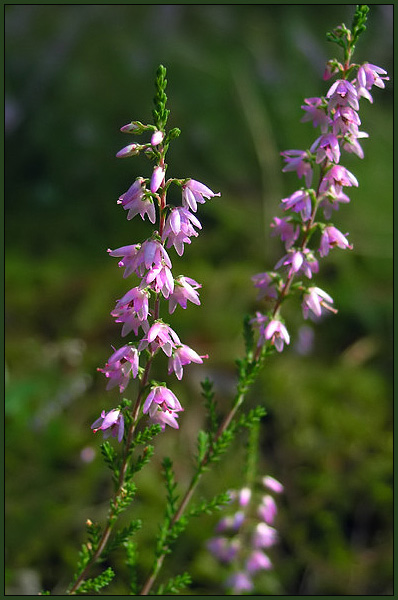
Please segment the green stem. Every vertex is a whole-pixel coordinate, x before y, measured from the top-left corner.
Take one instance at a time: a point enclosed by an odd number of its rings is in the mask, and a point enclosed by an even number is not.
[[[198,466],[190,482],[182,500],[172,518],[169,527],[169,532],[184,513],[199,483],[205,467],[210,460],[213,454],[213,448],[209,448],[201,462]],[[216,442],[229,426],[233,420],[237,412],[244,401],[247,390],[238,394],[231,409],[220,426],[215,437],[214,442]],[[163,564],[168,548],[166,547],[163,552],[156,560],[150,573],[143,586],[139,595],[148,595],[150,592]]]

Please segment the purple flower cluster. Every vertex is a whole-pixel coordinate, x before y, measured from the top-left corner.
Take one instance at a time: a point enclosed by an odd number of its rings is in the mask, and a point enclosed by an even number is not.
[[[288,150],[281,153],[286,164],[282,172],[295,171],[299,179],[304,179],[305,185],[280,202],[285,215],[281,218],[275,217],[271,223],[272,235],[277,235],[284,244],[286,253],[277,263],[272,271],[254,275],[252,280],[259,293],[258,297],[267,301],[270,307],[266,314],[257,312],[251,323],[259,329],[258,348],[268,343],[280,353],[291,338],[280,314],[281,304],[292,291],[292,280],[300,275],[310,280],[319,271],[319,259],[325,257],[334,248],[353,249],[346,236],[329,221],[334,211],[338,210],[341,203],[345,204],[351,201],[343,189],[358,186],[357,178],[340,163],[342,152],[354,153],[361,159],[364,155],[360,140],[369,136],[360,130],[359,101],[362,96],[373,103],[370,91],[374,85],[384,89],[387,78],[384,69],[368,63],[361,65],[344,65],[330,61],[324,75],[324,80],[337,73],[341,76],[331,85],[325,97],[307,98],[301,108],[306,112],[301,122],[311,122],[314,127],[319,127],[321,133],[308,150]],[[317,319],[326,311],[337,312],[332,306],[333,300],[329,294],[318,287],[309,284],[304,281],[295,283],[294,288],[301,294],[303,317]],[[319,169],[319,181],[314,183],[315,169]],[[347,78],[350,73],[357,73],[351,81]],[[319,216],[322,210],[323,221]]]
[[[254,587],[253,580],[256,574],[262,571],[272,569],[272,563],[267,553],[269,549],[278,542],[278,533],[274,526],[277,513],[277,506],[274,496],[269,493],[279,494],[283,492],[283,485],[271,476],[267,476],[262,478],[262,483],[267,492],[264,496],[263,492],[259,501],[253,502],[253,492],[248,486],[236,491],[229,492],[235,512],[222,518],[216,526],[216,536],[207,541],[207,549],[223,564],[229,566],[231,572],[225,582],[225,587],[234,594],[252,591]]]
[[[194,350],[180,341],[179,336],[160,316],[160,299],[167,301],[169,313],[173,313],[178,305],[185,309],[188,301],[200,306],[198,289],[202,286],[194,279],[181,275],[174,277],[168,250],[173,247],[179,256],[183,256],[185,244],[191,244],[191,237],[196,237],[202,226],[195,213],[198,205],[213,197],[220,195],[194,179],[165,179],[164,150],[162,146],[165,136],[164,131],[154,130],[153,126],[138,126],[131,123],[122,127],[121,131],[127,133],[141,133],[143,129],[152,132],[150,144],[130,144],[117,153],[117,157],[124,158],[156,148],[158,163],[154,168],[150,180],[139,176],[125,193],[120,196],[118,202],[127,213],[128,221],[139,214],[144,221],[146,216],[153,225],[158,224],[150,237],[143,242],[124,246],[108,251],[111,256],[119,259],[118,266],[123,269],[123,278],[135,277],[137,281],[135,286],[130,289],[118,300],[111,314],[122,327],[123,338],[132,332],[139,338],[134,343],[130,342],[114,350],[104,367],[99,369],[108,379],[107,390],[117,386],[123,394],[131,379],[143,377],[144,368],[140,366],[140,358],[143,352],[150,361],[159,350],[168,357],[168,374],[174,373],[180,381],[183,375],[183,367],[191,363],[202,363],[207,356],[201,356]],[[152,423],[161,424],[163,431],[167,425],[178,429],[178,415],[183,409],[175,395],[163,384],[152,383],[143,404],[143,413],[148,415]],[[115,409],[106,414],[103,410],[100,418],[92,426],[93,430],[102,429],[105,437],[116,432],[120,441],[123,434],[123,414]],[[169,206],[166,200],[167,190],[172,183],[181,188],[181,206]]]

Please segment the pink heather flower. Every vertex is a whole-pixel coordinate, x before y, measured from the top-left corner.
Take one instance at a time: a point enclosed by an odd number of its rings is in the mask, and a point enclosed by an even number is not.
[[[125,294],[121,299],[117,301],[116,306],[117,309],[127,307],[131,308],[140,320],[146,320],[148,316],[149,312],[149,304],[148,299],[149,295],[147,290],[143,290],[138,287],[134,287]]]
[[[285,247],[287,251],[290,248],[298,238],[300,231],[299,226],[295,227],[292,223],[288,221],[288,218],[282,218],[274,217],[273,222],[269,225],[273,230],[271,235],[280,235],[281,241],[285,242]]]
[[[299,179],[304,176],[307,188],[311,186],[313,174],[313,168],[309,159],[308,152],[299,150],[288,150],[280,153],[284,158],[286,165],[282,170],[282,172],[296,171]]]
[[[267,488],[274,492],[279,494],[283,492],[284,488],[282,484],[277,480],[271,476],[264,476],[262,480],[263,485]]]
[[[161,131],[158,130],[154,132],[151,137],[151,144],[152,146],[156,146],[158,145],[163,141],[164,137],[164,133]]]
[[[231,530],[233,526],[233,518],[232,516],[228,516],[221,519],[220,519],[216,526],[215,531],[218,533],[222,533],[226,531]]]
[[[197,305],[200,305],[199,295],[196,290],[202,287],[199,283],[188,277],[180,276],[175,279],[175,284],[173,292],[169,295],[169,313],[173,314],[178,303],[183,309],[186,309],[188,300]]]
[[[162,263],[152,267],[144,277],[140,285],[144,288],[150,286],[157,293],[161,293],[167,299],[174,290],[174,280],[170,269],[162,260]]]
[[[228,577],[224,585],[234,593],[232,594],[239,594],[242,592],[247,592],[253,590],[253,584],[251,580],[247,574],[242,571],[238,571],[240,572],[235,573]]]
[[[156,166],[154,169],[151,179],[150,185],[150,189],[152,193],[156,193],[161,185],[164,178],[165,173],[164,169],[160,166]]]
[[[124,278],[128,277],[134,270],[135,266],[135,261],[141,246],[140,244],[133,244],[135,245],[123,246],[114,250],[108,249],[108,253],[113,257],[123,257],[121,261],[119,261],[118,266],[121,267],[125,267]]]
[[[99,368],[97,370],[104,373],[109,380],[106,390],[108,390],[118,385],[121,393],[123,393],[127,386],[130,380],[131,373],[134,379],[137,377],[139,368],[139,355],[137,349],[133,346],[126,344],[114,352],[111,356],[103,369]]]
[[[140,214],[141,218],[144,220],[146,213],[151,222],[155,224],[156,217],[155,206],[151,197],[145,196],[145,187],[143,178],[138,178],[127,191],[119,197],[118,204],[122,204],[123,208],[129,211],[126,219],[131,220],[135,215]]]
[[[275,501],[273,497],[269,495],[263,496],[262,503],[259,505],[257,513],[260,518],[265,522],[270,525],[274,522],[277,512],[277,506]]]
[[[190,237],[193,236],[197,237],[198,233],[194,228],[194,226],[200,229],[202,228],[201,224],[197,218],[184,207],[178,207],[172,209],[166,221],[162,239],[164,242],[167,238],[167,249],[174,245],[176,252],[181,256],[184,250],[184,243],[191,243]]]
[[[253,536],[253,546],[256,548],[265,548],[273,546],[277,540],[277,533],[276,529],[270,526],[263,522],[259,522],[256,527]]]
[[[303,356],[309,355],[313,351],[314,337],[314,330],[309,326],[304,325],[299,328],[298,333],[298,337],[296,341],[295,347],[295,351],[299,354]]]
[[[186,345],[180,345],[172,350],[172,354],[169,359],[168,366],[168,374],[170,374],[174,371],[175,374],[178,379],[181,380],[183,375],[183,366],[184,366],[193,362],[199,364],[203,363],[203,357],[199,356],[193,349]]]
[[[332,210],[337,210],[340,203],[350,203],[350,198],[342,191],[338,194],[333,193],[333,189],[329,189],[327,196],[323,198],[319,204],[319,206],[323,209],[325,218],[328,220],[330,220],[332,214]]]
[[[209,551],[217,558],[222,562],[227,563],[231,562],[235,557],[237,553],[240,548],[239,540],[236,539],[231,541],[221,536],[216,536],[216,537],[209,539],[206,545]]]
[[[152,352],[156,351],[159,347],[169,358],[176,346],[181,344],[178,336],[172,328],[161,321],[158,320],[149,328],[144,338],[143,337],[138,346],[139,353],[150,345]]]
[[[143,408],[143,412],[144,414],[148,413],[152,405],[152,404],[157,405],[164,411],[181,411],[183,410],[181,405],[177,398],[171,390],[164,386],[154,386],[149,393],[145,401]]]
[[[328,106],[329,113],[338,106],[351,106],[355,110],[359,110],[358,94],[353,84],[346,80],[340,79],[333,83],[327,93],[326,97],[329,99]]]
[[[344,167],[340,165],[333,165],[327,172],[323,178],[320,185],[319,189],[320,193],[329,192],[333,193],[334,195],[338,195],[342,191],[342,187],[347,187],[354,186],[358,187],[358,182],[354,175],[350,172]]]
[[[182,187],[182,201],[183,207],[187,208],[195,212],[197,211],[197,203],[204,203],[206,199],[222,195],[219,193],[215,193],[209,188],[203,184],[193,179],[189,179]]]
[[[361,160],[364,156],[364,152],[361,146],[358,141],[358,139],[368,138],[370,136],[365,132],[358,132],[356,136],[348,134],[344,136],[342,148],[347,152],[356,154]]]
[[[247,559],[246,564],[246,568],[249,573],[254,573],[260,570],[267,570],[272,569],[272,564],[269,558],[266,554],[259,550],[254,550]]]
[[[138,155],[140,150],[140,146],[136,144],[131,144],[127,146],[118,151],[116,155],[117,158],[126,158],[131,156]]]
[[[323,290],[317,287],[311,287],[304,293],[302,307],[304,319],[308,318],[309,313],[310,309],[316,317],[320,317],[322,313],[322,307],[323,307],[332,312],[337,312],[334,308],[329,305],[333,303],[333,298]]]
[[[135,287],[128,292],[119,300],[118,300],[115,308],[111,313],[112,316],[116,318],[116,323],[124,323],[122,330],[122,336],[126,335],[132,330],[134,330],[135,335],[138,335],[138,330],[140,326],[143,326],[143,322],[146,322],[149,312],[149,305],[148,298],[149,294],[147,290],[143,290],[138,287]]]
[[[387,72],[383,69],[372,64],[368,63],[364,63],[358,70],[357,78],[358,90],[358,96],[362,96],[368,99],[373,104],[373,99],[369,91],[372,87],[374,85],[380,88],[384,89],[385,87],[384,81],[388,81],[390,77],[382,77],[379,75],[387,75]]]
[[[287,198],[282,199],[283,210],[288,210],[290,209],[297,213],[301,211],[301,217],[304,222],[310,219],[312,211],[312,207],[311,198],[309,194],[306,190],[301,189],[296,191]]]
[[[330,120],[323,105],[323,100],[317,96],[313,98],[309,98],[304,100],[305,104],[300,107],[306,112],[301,121],[302,122],[312,121],[314,127],[320,126],[322,133],[326,133],[329,126]],[[310,183],[306,185],[309,187]]]
[[[240,507],[245,507],[249,504],[251,497],[251,489],[247,487],[245,487],[240,490],[238,499]]]
[[[263,298],[267,299],[267,300],[272,298],[275,299],[277,298],[277,291],[274,286],[275,284],[275,274],[273,273],[270,274],[266,272],[264,273],[260,273],[255,275],[251,278],[253,282],[255,289],[256,287],[259,291],[257,299],[259,300]]]
[[[178,421],[177,423],[179,409],[174,410],[168,409],[161,407],[154,402],[150,407],[148,411],[149,417],[153,424],[159,424],[164,432],[166,424],[175,429],[179,428]]]
[[[295,273],[303,272],[306,277],[311,278],[313,273],[317,273],[319,269],[319,265],[312,252],[308,249],[304,249],[303,251],[291,250],[285,256],[281,258],[275,266],[275,269],[278,269],[282,266],[286,266],[291,265],[288,273],[290,278]]]
[[[275,347],[278,352],[283,351],[284,343],[289,344],[290,342],[290,337],[286,328],[279,320],[273,319],[267,325],[264,330],[264,336],[266,340],[271,340],[271,342]]]
[[[361,123],[360,119],[356,111],[351,108],[347,106],[343,106],[338,108],[334,114],[333,119],[333,134],[336,135],[340,133],[344,134],[349,133],[354,136],[357,136],[358,132],[358,128]]]
[[[325,159],[329,161],[334,163],[338,163],[340,159],[340,149],[338,140],[335,135],[330,133],[320,136],[312,145],[309,151],[314,152],[316,149],[316,163],[318,164],[324,161]]]
[[[326,226],[322,234],[320,243],[319,252],[322,257],[326,256],[329,252],[330,249],[336,246],[342,249],[346,249],[347,248],[352,249],[352,247],[349,243],[347,239],[338,229],[333,226]]]
[[[124,418],[119,409],[113,409],[107,413],[104,411],[101,412],[101,416],[91,425],[94,433],[99,430],[103,430],[103,438],[106,439],[111,435],[115,438],[117,436],[119,442],[121,442],[123,438],[124,428]]]

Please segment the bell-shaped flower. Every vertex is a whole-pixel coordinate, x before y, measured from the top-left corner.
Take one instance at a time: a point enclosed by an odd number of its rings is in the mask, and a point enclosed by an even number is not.
[[[197,203],[204,203],[205,199],[209,199],[221,195],[220,193],[215,193],[209,188],[205,185],[193,179],[189,179],[182,187],[182,201],[183,207],[187,208],[195,212],[197,211]]]
[[[330,123],[330,119],[326,111],[326,107],[324,102],[322,98],[316,97],[304,99],[305,104],[300,107],[307,113],[302,117],[301,122],[305,122],[309,121],[312,122],[314,127],[320,127],[322,133],[326,133],[328,129]],[[309,184],[306,186],[309,187]]]
[[[287,251],[294,243],[297,239],[300,233],[300,229],[297,225],[296,228],[289,220],[289,218],[283,218],[274,217],[273,222],[269,225],[272,229],[271,235],[280,235],[281,241],[285,242],[285,247]]]
[[[173,329],[162,321],[158,320],[147,330],[146,334],[139,343],[138,348],[139,353],[150,345],[151,351],[154,352],[160,348],[169,357],[171,356],[172,352],[177,346],[181,344],[179,337]]]
[[[312,212],[312,206],[311,197],[308,191],[303,189],[301,189],[296,191],[288,197],[282,199],[282,206],[285,211],[290,209],[297,213],[301,212],[301,217],[304,222],[310,219]]]
[[[276,319],[272,319],[267,325],[264,330],[264,336],[266,340],[271,340],[271,342],[275,347],[278,352],[283,351],[284,343],[289,344],[290,342],[290,337],[288,332],[284,324],[280,321]]]
[[[169,295],[169,313],[172,314],[178,304],[184,309],[186,309],[188,300],[197,305],[200,305],[199,295],[196,290],[203,286],[191,278],[182,276],[180,276],[175,279],[174,291]]]
[[[303,300],[302,307],[304,319],[307,319],[309,315],[310,310],[316,317],[320,317],[322,313],[322,307],[332,312],[338,312],[329,304],[333,304],[333,298],[323,290],[317,287],[311,287],[307,289],[303,296]]]
[[[324,257],[328,254],[330,249],[336,247],[336,246],[342,249],[352,249],[352,245],[350,245],[347,239],[338,229],[333,226],[327,226],[323,231],[321,238],[319,250],[320,256]]]
[[[288,150],[281,153],[286,163],[285,167],[282,170],[282,172],[296,171],[299,179],[301,179],[304,175],[305,182],[307,187],[311,186],[313,175],[313,168],[309,158],[308,152],[300,150]]]
[[[248,574],[243,571],[239,571],[234,573],[228,577],[225,583],[225,587],[231,590],[234,595],[239,595],[243,592],[248,592],[254,589],[253,583]]]
[[[131,375],[135,378],[137,377],[139,368],[139,354],[136,348],[128,344],[126,344],[114,352],[108,360],[104,368],[98,368],[97,370],[104,373],[109,380],[106,390],[108,390],[118,385],[119,387],[120,393],[123,393],[129,383]]]
[[[207,358],[204,356],[202,357],[197,354],[193,349],[186,345],[180,345],[173,349],[168,364],[168,372],[170,375],[173,371],[178,379],[181,380],[183,375],[183,366],[184,366],[193,362],[199,364],[203,364],[203,358]]]
[[[316,163],[318,164],[324,161],[325,159],[333,163],[338,163],[340,159],[340,149],[338,140],[336,136],[332,133],[328,133],[321,136],[315,140],[310,149],[311,153],[316,151]]]
[[[143,413],[147,414],[151,408],[152,404],[157,405],[164,410],[179,411],[183,410],[181,405],[174,393],[166,387],[158,385],[153,387],[149,393],[145,401],[143,408]]]
[[[101,411],[101,416],[90,426],[94,433],[99,430],[103,430],[103,438],[106,439],[111,435],[115,438],[117,436],[119,442],[121,442],[123,438],[124,428],[124,419],[122,414],[119,409],[114,409],[106,413],[105,411]]]
[[[329,100],[328,105],[329,115],[333,109],[339,106],[351,106],[355,110],[359,110],[358,92],[352,83],[347,80],[340,79],[333,83],[328,91],[326,96]]]
[[[183,207],[177,207],[172,209],[166,221],[162,239],[163,241],[167,240],[166,248],[169,248],[174,245],[176,252],[181,256],[184,250],[184,243],[191,244],[190,236],[198,237],[198,232],[193,228],[196,227],[201,230],[202,226],[198,219],[187,209]]]
[[[256,548],[265,548],[273,546],[277,542],[278,536],[276,529],[270,526],[263,522],[259,522],[256,527],[253,536],[253,546]]]
[[[330,192],[337,195],[341,192],[343,187],[349,187],[354,186],[358,187],[358,182],[355,176],[343,166],[339,165],[333,165],[325,174],[320,184],[319,191],[322,194],[326,192]]]
[[[144,178],[138,178],[127,191],[119,197],[118,204],[122,204],[123,208],[129,211],[126,219],[130,220],[139,213],[143,221],[146,213],[151,222],[155,224],[156,216],[155,206],[152,198],[145,195]]]
[[[259,290],[257,298],[259,300],[263,299],[263,298],[267,300],[272,299],[276,299],[278,294],[275,288],[275,274],[273,273],[264,272],[255,275],[251,278],[253,282],[255,288]]]
[[[253,550],[249,556],[246,562],[246,568],[249,573],[255,573],[261,570],[267,570],[272,569],[272,562],[266,554],[260,550]]]

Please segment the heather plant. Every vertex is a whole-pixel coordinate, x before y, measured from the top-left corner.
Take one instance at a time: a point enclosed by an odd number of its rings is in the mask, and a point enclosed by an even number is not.
[[[359,187],[356,177],[341,164],[346,152],[364,158],[361,141],[369,136],[360,130],[359,105],[361,98],[373,103],[373,86],[383,88],[388,77],[383,69],[369,63],[355,64],[352,57],[359,36],[365,29],[368,7],[358,5],[350,30],[343,24],[328,34],[328,39],[343,49],[343,60],[331,59],[325,68],[324,81],[334,78],[324,96],[307,98],[302,106],[304,113],[302,120],[319,129],[316,139],[308,150],[288,150],[281,153],[285,163],[283,171],[295,171],[304,184],[281,202],[283,216],[274,218],[271,224],[272,234],[278,236],[284,245],[284,255],[272,269],[252,276],[264,309],[244,318],[245,355],[238,360],[236,393],[226,414],[220,415],[211,381],[207,378],[202,381],[202,393],[207,416],[207,428],[197,432],[197,449],[192,476],[185,490],[178,485],[171,457],[164,457],[162,463],[166,492],[164,517],[153,545],[153,563],[144,580],[138,581],[137,572],[139,552],[134,536],[143,524],[134,515],[134,499],[138,491],[134,479],[136,474],[151,462],[157,438],[167,427],[176,430],[184,426],[184,400],[173,391],[173,377],[181,380],[190,363],[202,364],[208,357],[185,344],[167,322],[167,315],[181,309],[190,310],[189,303],[200,306],[200,283],[189,276],[173,273],[171,251],[181,257],[202,228],[199,205],[220,195],[194,178],[170,175],[166,157],[170,144],[180,136],[179,128],[167,129],[169,113],[166,92],[166,69],[161,65],[156,73],[153,124],[132,121],[120,129],[124,134],[145,137],[142,143],[130,143],[117,153],[118,159],[144,155],[151,163],[149,176],[139,176],[117,201],[130,220],[139,216],[153,225],[153,230],[146,240],[108,250],[110,257],[117,258],[124,277],[134,283],[116,303],[111,315],[122,327],[121,333],[125,343],[114,349],[104,366],[98,369],[108,380],[107,389],[118,388],[121,398],[111,409],[104,409],[91,426],[94,434],[104,436],[101,448],[105,462],[111,471],[114,488],[105,523],[86,522],[88,540],[82,547],[76,572],[67,594],[84,594],[101,591],[116,575],[110,566],[92,578],[94,567],[103,564],[116,549],[123,549],[130,574],[129,594],[176,594],[190,584],[190,573],[182,572],[161,584],[157,583],[164,561],[192,517],[225,510],[207,547],[216,559],[228,567],[228,575],[224,581],[226,591],[237,594],[255,590],[256,574],[274,567],[269,554],[277,540],[277,497],[285,487],[274,476],[257,474],[261,419],[267,414],[261,402],[245,413],[243,405],[250,389],[268,357],[276,352],[281,353],[290,342],[292,335],[281,311],[286,301],[298,299],[304,319],[319,320],[325,313],[337,313],[332,296],[314,283],[322,259],[335,249],[351,250],[354,244],[330,220],[341,205],[351,202],[344,188]],[[221,490],[212,498],[193,502],[193,497],[204,474],[227,453],[233,441],[246,437],[246,467],[234,490]],[[164,354],[167,358],[167,381],[153,380],[153,366]],[[181,204],[172,204],[169,198],[170,188],[179,188]],[[122,513],[129,514],[128,524],[120,525]]]

